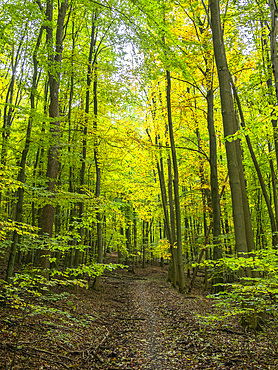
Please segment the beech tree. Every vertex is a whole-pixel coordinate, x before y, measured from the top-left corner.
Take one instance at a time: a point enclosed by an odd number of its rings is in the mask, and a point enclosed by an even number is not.
[[[233,206],[233,217],[235,229],[235,237],[237,251],[246,253],[250,252],[254,249],[254,245],[251,222],[250,213],[248,205],[244,176],[242,164],[241,151],[239,139],[233,139],[233,135],[237,132],[236,115],[234,109],[232,91],[230,81],[230,75],[227,63],[220,17],[220,12],[219,1],[210,0],[211,20],[211,24],[213,39],[214,51],[218,74],[219,81],[224,133],[225,137],[232,137],[231,141],[226,140],[225,144],[226,148],[229,174],[229,178],[231,190]]]
[[[56,24],[55,52],[53,49],[54,40],[53,39],[53,28],[52,24],[46,26],[46,41],[49,54],[48,55],[48,71],[50,98],[49,107],[50,129],[52,142],[48,150],[47,159],[47,169],[46,176],[49,179],[47,189],[50,193],[54,193],[59,170],[59,162],[60,128],[59,96],[60,74],[62,59],[62,55],[64,31],[64,23],[68,6],[67,0],[60,3],[58,10],[57,25]],[[54,205],[49,202],[43,207],[41,217],[41,231],[42,235],[47,234],[50,238],[52,237],[54,221],[55,211]],[[46,18],[49,23],[53,23],[53,14],[54,8],[53,1],[51,0],[46,2]],[[44,268],[49,268],[49,253],[46,248],[42,253],[44,257],[39,263]]]

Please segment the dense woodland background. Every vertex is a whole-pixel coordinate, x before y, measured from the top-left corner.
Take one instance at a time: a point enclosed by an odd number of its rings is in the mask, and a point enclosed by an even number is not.
[[[113,269],[115,265],[105,264],[106,255],[117,250],[119,264],[128,265],[130,270],[147,263],[169,263],[168,280],[183,293],[191,290],[199,266],[205,271],[204,287],[237,313],[243,313],[256,328],[262,315],[276,311],[278,265],[277,254],[278,211],[277,188],[278,143],[277,126],[278,102],[277,7],[275,0],[208,1],[120,0],[8,1],[0,0],[0,116],[1,120],[0,185],[0,223],[2,290],[1,299],[22,302],[16,294],[18,283],[23,288],[64,281],[80,285],[93,276],[93,288],[98,289],[100,276],[105,269]]]

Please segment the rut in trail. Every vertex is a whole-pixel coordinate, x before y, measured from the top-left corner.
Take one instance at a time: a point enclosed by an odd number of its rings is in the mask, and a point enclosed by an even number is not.
[[[165,295],[164,290],[161,286],[159,287],[152,286],[151,283],[141,281],[137,284],[136,289],[131,290],[132,301],[136,309],[136,315],[145,319],[141,324],[141,329],[146,341],[143,354],[144,365],[146,369],[163,369],[167,368],[172,369],[180,369],[183,362],[183,356],[178,350],[178,344],[175,332],[177,329],[177,322],[174,323],[173,327],[168,327],[168,322],[169,318],[173,317],[174,311],[169,307],[165,310],[163,303],[167,297],[167,290]],[[180,323],[186,323],[186,319],[184,316]],[[158,292],[154,292],[154,289],[159,289]]]
[[[113,305],[113,311],[107,319],[110,320],[112,327],[112,334],[105,346],[111,350],[113,348],[110,358],[112,359],[111,364],[102,364],[101,369],[132,369],[136,368],[141,369],[161,370],[172,369],[184,369],[184,356],[179,350],[180,340],[185,340],[177,335],[178,327],[187,325],[188,312],[185,311],[179,315],[179,324],[175,318],[175,308],[169,308],[166,303],[168,290],[165,284],[143,280],[134,280],[125,282],[113,282],[114,288],[117,293],[112,299]]]

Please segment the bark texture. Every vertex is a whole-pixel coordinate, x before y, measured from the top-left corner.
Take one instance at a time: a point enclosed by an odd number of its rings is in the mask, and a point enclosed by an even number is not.
[[[219,0],[210,0],[211,20],[211,26],[212,30],[214,51],[219,81],[224,134],[226,140],[225,144],[227,157],[229,177],[232,198],[233,216],[236,248],[238,252],[243,252],[247,253],[250,248],[250,239],[253,239],[250,235],[251,226],[249,209],[246,209],[246,202],[247,198],[243,172],[240,144],[239,139],[235,140],[233,137],[237,130],[236,114],[234,109],[233,98],[230,81],[230,75],[227,62],[221,26],[220,11]]]
[[[51,144],[48,151],[48,156],[46,177],[49,179],[47,187],[50,199],[54,197],[56,181],[58,177],[59,169],[59,148],[60,130],[59,107],[59,94],[60,72],[62,60],[63,40],[63,28],[69,1],[65,0],[60,4],[57,21],[56,32],[55,52],[53,54],[53,28],[50,24],[46,28],[48,49],[50,50],[48,59],[49,67],[49,71],[48,75],[49,79],[50,101],[49,108],[49,116],[51,120],[50,126],[51,138]],[[53,234],[53,229],[55,213],[54,205],[50,202],[43,207],[41,218],[41,231],[42,235],[46,235],[51,238]],[[42,268],[49,268],[49,251],[46,249],[41,251],[41,255],[45,256],[39,258],[38,263]],[[52,24],[53,20],[53,0],[49,0],[47,3],[46,16],[47,21]]]

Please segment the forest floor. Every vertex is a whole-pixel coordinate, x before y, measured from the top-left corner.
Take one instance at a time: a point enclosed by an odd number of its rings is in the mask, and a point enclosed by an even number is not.
[[[7,306],[0,308],[0,369],[13,370],[65,369],[136,370],[213,369],[278,369],[278,329],[275,323],[269,324],[260,334],[244,329],[234,320],[231,324],[215,322],[205,324],[202,317],[215,311],[212,300],[206,298],[206,294],[197,285],[190,295],[181,295],[166,282],[167,268],[149,266],[145,269],[137,268],[134,274],[124,270],[117,270],[105,274],[101,279],[101,289],[96,291],[79,288],[73,290],[67,289],[66,293],[61,289],[40,300],[41,311],[37,310],[39,303],[35,301],[24,310]]]

